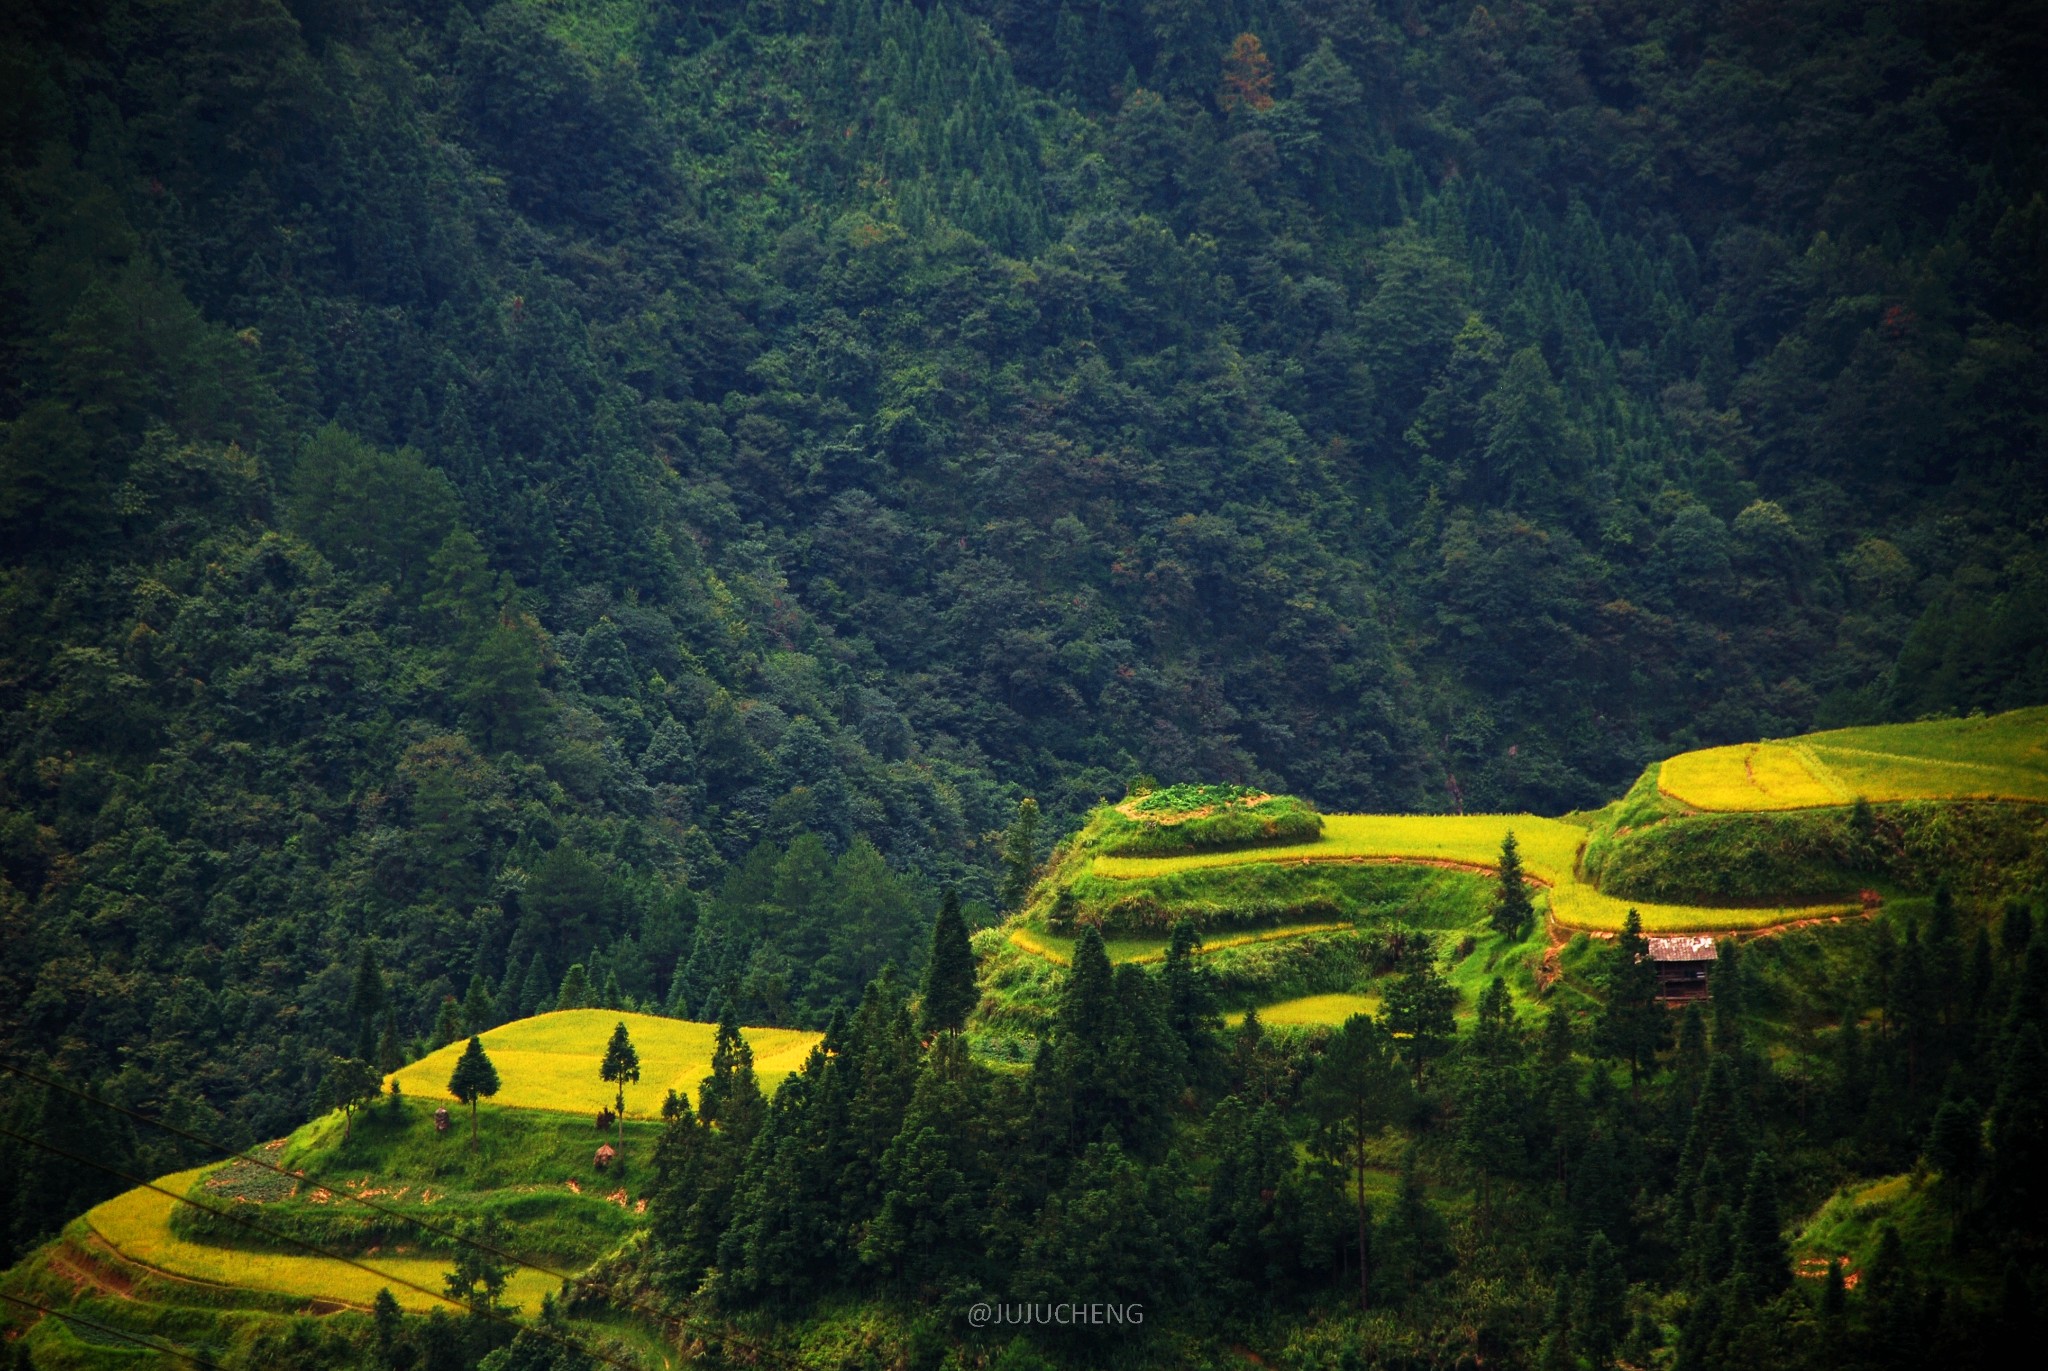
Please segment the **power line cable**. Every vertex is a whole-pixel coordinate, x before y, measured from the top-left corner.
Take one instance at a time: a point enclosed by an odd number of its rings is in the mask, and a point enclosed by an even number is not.
[[[229,1371],[220,1364],[195,1353],[146,1336],[88,1319],[78,1315],[0,1292],[0,1300],[131,1342],[148,1350],[180,1359],[207,1371]]]

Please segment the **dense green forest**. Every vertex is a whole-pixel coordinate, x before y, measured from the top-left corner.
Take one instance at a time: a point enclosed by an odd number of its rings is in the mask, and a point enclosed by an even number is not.
[[[332,1054],[411,1054],[469,1028],[574,1001],[860,1031],[846,1062],[903,1046],[869,985],[886,966],[914,980],[946,888],[978,925],[1016,903],[1050,841],[1142,776],[1255,784],[1340,810],[1574,810],[1617,795],[1647,762],[1690,746],[2048,701],[2048,13],[2037,0],[1528,0],[1491,7],[1415,0],[501,0],[23,0],[0,15],[0,1028],[7,1057],[237,1144],[281,1135],[307,1117]],[[1683,1085],[1593,1100],[1617,1147],[1676,1148],[1702,1090],[1724,1111],[1792,1109],[1739,1044]],[[1172,1194],[1159,1104],[1102,1100],[1047,1147],[1074,1184]],[[1727,1267],[1697,1249],[1747,1205],[1751,1142],[1733,1122],[1692,1236],[1595,1225],[1630,1276]],[[0,1139],[0,1259],[22,1252],[115,1185]],[[904,1107],[1001,1120],[1033,1109],[1006,1084],[892,1064]],[[791,1281],[738,1227],[675,1248],[759,1301]],[[1266,1088],[1216,1074],[1180,1084],[1244,1114],[1199,1124],[1272,1162]],[[61,1137],[93,1132],[76,1100],[3,1085],[0,1114]],[[916,1290],[878,1226],[834,1259]],[[2016,1048],[1972,1055],[1955,1005],[1939,1010],[1944,1052],[1972,1071],[2004,1071]],[[99,1139],[140,1172],[198,1160],[158,1137]],[[1916,1057],[1913,1112],[1870,1109],[1919,1130],[1944,1096]],[[1247,1266],[1231,1278],[1283,1292],[1307,1276]],[[959,1163],[1001,1195],[1024,1164]],[[1528,1076],[1536,1049],[1500,1042],[1485,1058]],[[1583,1225],[1555,1238],[1568,1267],[1589,1260]],[[1918,1140],[1858,1141],[1910,1166]],[[801,1132],[795,1095],[760,1126]],[[2024,937],[1986,983],[2021,979]]]

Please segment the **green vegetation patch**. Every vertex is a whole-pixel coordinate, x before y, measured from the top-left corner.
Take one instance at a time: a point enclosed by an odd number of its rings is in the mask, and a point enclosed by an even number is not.
[[[1321,835],[1323,819],[1304,799],[1233,785],[1181,784],[1139,794],[1118,805],[1097,810],[1090,820],[1091,844],[1096,851],[1109,855],[1158,856],[1310,841]]]
[[[1581,874],[1611,899],[1674,903],[1734,903],[1762,906],[1804,902],[1853,902],[1862,889],[1928,891],[1945,879],[1954,889],[1990,898],[2027,896],[2048,878],[2048,811],[2038,806],[1987,802],[1918,801],[1744,814],[1686,813],[1654,791],[1654,767],[1623,801],[1601,815],[1587,844]]]
[[[178,1206],[169,1219],[174,1234],[200,1243],[290,1251],[292,1238],[345,1252],[453,1250],[448,1241],[409,1221],[415,1218],[444,1229],[457,1219],[495,1213],[506,1222],[507,1241],[527,1257],[581,1265],[635,1232],[652,1173],[648,1166],[659,1126],[628,1122],[624,1158],[601,1171],[595,1165],[596,1148],[617,1135],[598,1132],[589,1120],[538,1111],[483,1109],[476,1147],[471,1149],[466,1118],[443,1134],[434,1127],[431,1103],[407,1099],[394,1108],[388,1099],[367,1110],[345,1131],[336,1115],[319,1119],[259,1155],[305,1176],[298,1184],[243,1159],[207,1171],[188,1193],[198,1203],[235,1217],[222,1217],[196,1207]],[[268,1238],[235,1221],[248,1216],[283,1237]]]
[[[1176,922],[1188,919],[1207,936],[1238,930],[1310,923],[1392,921],[1435,927],[1462,927],[1476,917],[1486,899],[1486,878],[1474,872],[1388,864],[1291,862],[1162,867],[1158,876],[1135,878],[1103,877],[1085,866],[1074,872],[1045,905],[1044,926],[1046,933],[1068,938],[1083,923],[1096,923],[1107,936],[1164,938]]]

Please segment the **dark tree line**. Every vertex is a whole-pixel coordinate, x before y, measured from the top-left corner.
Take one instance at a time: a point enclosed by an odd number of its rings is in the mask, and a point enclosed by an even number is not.
[[[1495,979],[1466,1027],[1444,1036],[1434,1072],[1414,1070],[1426,1043],[1391,1010],[1304,1038],[1274,1039],[1253,1017],[1229,1031],[1212,1011],[1197,959],[1113,967],[1092,929],[1079,938],[1051,1034],[1028,1072],[999,1071],[968,1056],[952,1033],[918,1028],[901,982],[878,980],[793,1078],[764,1100],[735,1026],[721,1027],[719,1060],[697,1106],[670,1098],[640,1288],[730,1314],[761,1308],[792,1317],[851,1295],[879,1301],[957,1342],[975,1300],[1056,1300],[1073,1291],[1145,1305],[1154,1335],[1230,1340],[1262,1328],[1304,1363],[1321,1337],[1366,1340],[1432,1366],[1476,1355],[1544,1367],[1646,1365],[1658,1354],[1693,1368],[1901,1367],[1938,1355],[1995,1357],[2024,1345],[2041,1281],[2039,1155],[2048,1138],[2041,1102],[2044,950],[2020,913],[1948,1020],[1945,1087],[1922,1083],[1886,923],[1847,955],[1858,1012],[1813,1050],[1768,1054],[1751,1038],[1761,999],[1779,994],[1789,963],[1772,945],[1723,943],[1710,1006],[1661,1005],[1639,935],[1612,940],[1580,973],[1594,1000],[1563,987],[1531,1018]],[[1841,1180],[1908,1170],[1923,1156],[1947,1249],[1908,1254],[1891,1226],[1862,1270],[1795,1268],[1786,1229]],[[1037,1349],[1055,1359],[1103,1350],[1085,1333],[1040,1330]],[[1936,910],[1925,940],[1939,946],[1949,914]],[[1904,919],[1906,949],[1920,945],[1919,924]]]

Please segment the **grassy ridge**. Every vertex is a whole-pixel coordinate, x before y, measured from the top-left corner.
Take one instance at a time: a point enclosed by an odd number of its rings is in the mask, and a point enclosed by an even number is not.
[[[599,1174],[594,1167],[595,1147],[615,1135],[596,1132],[589,1117],[484,1106],[474,1149],[465,1120],[445,1134],[434,1131],[430,1102],[407,1100],[396,1112],[383,1102],[358,1117],[346,1137],[338,1115],[325,1116],[302,1127],[268,1159],[307,1178],[299,1187],[243,1162],[209,1170],[193,1197],[210,1208],[257,1214],[265,1228],[334,1250],[355,1253],[398,1246],[426,1250],[447,1244],[407,1220],[411,1217],[445,1227],[449,1213],[472,1217],[494,1212],[506,1222],[507,1243],[526,1257],[559,1265],[587,1263],[631,1234],[651,1175],[637,1162],[650,1154],[660,1126],[630,1122],[624,1130],[627,1164]],[[179,1236],[230,1247],[290,1247],[198,1208],[178,1207],[171,1226]],[[355,1194],[374,1201],[390,1215],[351,1201]]]
[[[378,1255],[361,1259],[372,1271],[311,1254],[253,1251],[190,1241],[174,1232],[170,1215],[177,1201],[152,1189],[137,1188],[93,1208],[84,1219],[91,1232],[125,1259],[181,1279],[369,1307],[379,1289],[387,1287],[403,1307],[416,1311],[458,1305],[402,1286],[400,1280],[438,1292],[453,1263],[440,1256]],[[525,1313],[538,1312],[541,1296],[554,1290],[558,1282],[524,1269],[512,1275],[504,1298]],[[157,1184],[180,1195],[201,1179],[205,1168],[168,1175]]]
[[[1469,919],[1476,871],[1362,861],[1256,861],[1247,853],[1207,855],[1236,860],[1205,862],[1192,858],[1150,877],[1106,877],[1095,874],[1084,861],[1073,865],[1035,924],[1048,933],[1067,937],[1083,919],[1097,923],[1113,941],[1150,940],[1161,948],[1172,925],[1187,918],[1212,942],[1238,931],[1334,922],[1427,921],[1446,926],[1461,925]],[[1098,863],[1130,860],[1097,858]]]
[[[1164,855],[1311,841],[1321,832],[1322,818],[1307,802],[1291,795],[1274,795],[1241,786],[1187,784],[1149,792],[1096,812],[1091,843],[1099,852],[1133,856]]]
[[[1490,869],[1497,861],[1504,832],[1514,830],[1527,868],[1547,882],[1570,870],[1586,830],[1564,821],[1529,815],[1386,815],[1340,814],[1325,816],[1321,839],[1256,850],[1148,858],[1097,856],[1092,873],[1110,879],[1156,878],[1198,869],[1271,862],[1361,860],[1397,858],[1438,861]]]
[[[1871,802],[1970,799],[2048,802],[2048,706],[1990,716],[1833,730],[1786,740],[1735,745],[1686,753],[1662,763],[1658,783],[1662,792],[1687,808],[1718,812],[1756,812],[1846,805],[1859,797]]]
[[[1526,815],[1329,815],[1320,841],[1267,849],[1158,858],[1094,857],[1089,873],[1109,881],[1163,881],[1192,872],[1292,864],[1399,862],[1445,863],[1484,872],[1497,862],[1502,839],[1513,830],[1528,874],[1549,887],[1549,913],[1563,927],[1601,931],[1619,930],[1631,908],[1637,910],[1646,929],[1671,932],[1759,928],[1803,918],[1833,916],[1853,906],[1850,900],[1806,905],[1763,900],[1753,904],[1711,899],[1698,904],[1629,898],[1602,891],[1579,875],[1577,856],[1589,830],[1567,821]],[[1116,909],[1113,897],[1101,906]]]
[[[613,1101],[613,1088],[600,1080],[599,1065],[614,1025],[624,1020],[641,1059],[641,1081],[625,1087],[627,1117],[656,1119],[668,1089],[691,1095],[709,1071],[716,1025],[608,1010],[578,1008],[540,1015],[485,1032],[482,1041],[501,1077],[502,1087],[490,1106],[590,1114]],[[748,1028],[743,1033],[755,1054],[755,1069],[764,1090],[771,1092],[783,1077],[799,1069],[821,1034],[792,1029]],[[408,1098],[447,1101],[447,1084],[465,1044],[458,1041],[394,1073]]]

